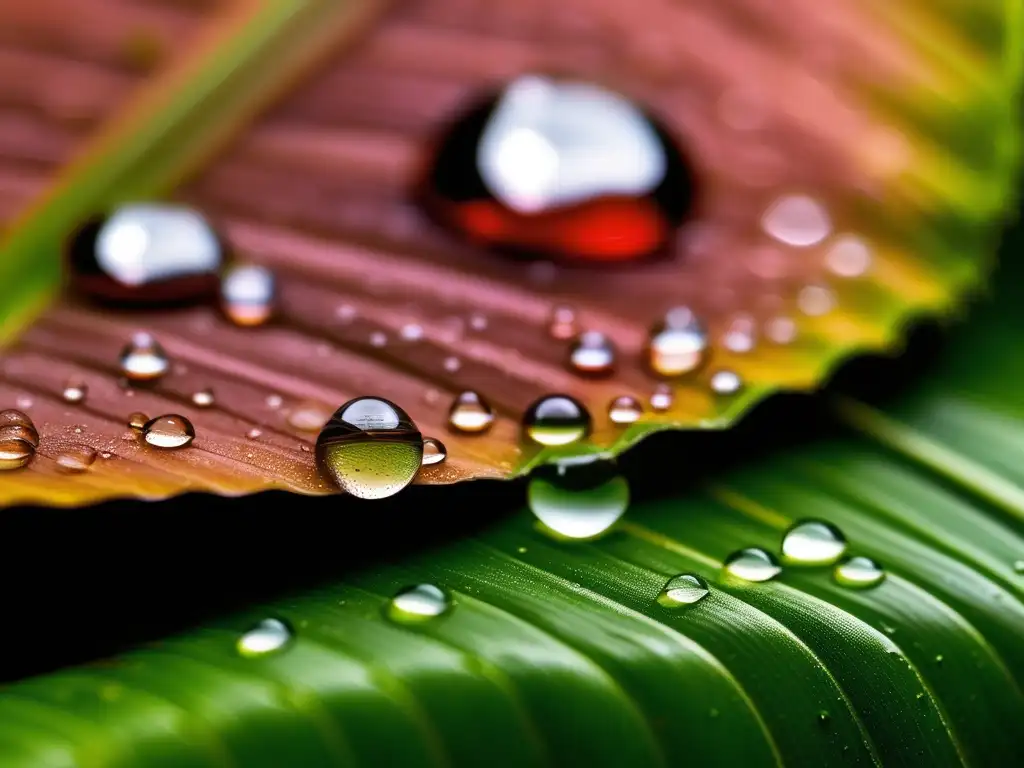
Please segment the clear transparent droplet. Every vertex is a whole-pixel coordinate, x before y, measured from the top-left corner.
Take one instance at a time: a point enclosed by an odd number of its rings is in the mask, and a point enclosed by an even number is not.
[[[431,437],[425,437],[423,443],[423,452],[422,463],[424,466],[438,464],[444,462],[447,456],[447,451],[445,446],[439,439]]]
[[[94,463],[97,457],[97,452],[93,447],[82,445],[75,445],[67,447],[59,453],[55,460],[60,469],[67,473],[80,473],[89,469]]]
[[[749,582],[766,582],[776,577],[782,570],[773,556],[765,550],[757,547],[749,547],[737,551],[728,556],[723,565],[723,569],[726,574]]]
[[[596,331],[585,331],[575,338],[570,347],[569,352],[568,363],[571,370],[578,374],[593,377],[610,375],[614,370],[616,359],[616,352],[612,343],[603,333]]]
[[[527,491],[528,506],[547,531],[558,537],[572,539],[592,539],[606,533],[624,514],[629,504],[630,495],[628,483],[618,471],[614,462],[599,456],[584,456],[538,467],[530,478]]]
[[[652,410],[659,413],[667,411],[671,409],[674,403],[674,396],[671,387],[665,383],[657,386],[650,398],[650,405]]]
[[[844,559],[835,566],[833,573],[835,581],[841,585],[853,588],[869,588],[879,585],[884,579],[886,574],[883,568],[877,561],[865,556],[853,556]]]
[[[665,607],[676,608],[695,604],[704,599],[710,593],[710,588],[705,580],[697,574],[685,573],[674,577],[665,584],[658,598],[658,602]]]
[[[743,387],[743,382],[740,376],[736,372],[729,370],[721,370],[714,373],[710,379],[710,389],[717,395],[725,396],[737,394]]]
[[[201,408],[207,408],[213,406],[215,403],[215,396],[213,390],[208,388],[204,388],[193,393],[191,399],[195,406]]]
[[[643,406],[636,398],[627,395],[618,397],[610,402],[608,412],[609,419],[612,423],[620,426],[627,425],[637,422],[643,414]]]
[[[66,382],[62,392],[62,399],[66,402],[72,404],[78,404],[83,402],[87,399],[88,388],[83,380],[76,378],[72,378]]]
[[[128,416],[127,424],[132,430],[143,431],[146,425],[150,420],[147,414],[140,412],[133,412]]]
[[[287,422],[292,428],[306,432],[316,432],[322,429],[332,416],[330,408],[319,402],[306,401],[298,404],[289,411],[287,417]]]
[[[556,305],[552,310],[549,318],[548,327],[549,335],[553,338],[559,340],[567,340],[575,336],[578,331],[578,325],[576,313],[574,309],[565,305]]]
[[[807,247],[822,242],[831,232],[832,224],[826,208],[817,200],[805,195],[789,195],[779,199],[770,206],[762,218],[762,225],[766,233],[782,243],[797,247]]]
[[[229,268],[220,279],[220,298],[221,308],[226,317],[236,325],[246,327],[259,326],[268,321],[274,313],[277,296],[277,287],[275,275],[271,270],[263,266],[242,264]]]
[[[238,640],[235,648],[240,655],[247,658],[257,658],[266,656],[283,650],[293,639],[292,629],[284,622],[278,619],[269,618],[261,621],[244,633]]]
[[[474,391],[465,391],[456,396],[449,410],[448,419],[448,426],[458,432],[475,434],[484,432],[491,428],[495,420],[495,411],[487,401],[478,393]]]
[[[523,417],[523,427],[526,437],[535,443],[548,447],[568,445],[581,439],[590,433],[592,422],[588,411],[579,401],[569,395],[554,394],[543,396],[528,407]]]
[[[170,363],[168,356],[162,347],[150,333],[140,332],[134,334],[129,342],[122,350],[120,356],[120,371],[128,380],[137,382],[150,381],[160,378],[168,371]]]
[[[7,409],[0,412],[0,434],[8,438],[20,439],[30,443],[33,448],[39,448],[39,435],[33,422],[29,416],[22,411],[14,409]]]
[[[656,375],[669,378],[681,376],[695,371],[706,361],[709,351],[708,334],[703,324],[689,308],[677,307],[667,312],[663,320],[652,328],[646,350],[646,358],[649,369]]]
[[[424,583],[407,587],[401,590],[391,599],[386,607],[386,615],[394,621],[401,623],[416,623],[432,619],[441,616],[451,609],[453,604],[450,595],[444,590],[433,584]]]
[[[31,461],[35,454],[35,447],[31,442],[16,437],[0,434],[0,470],[12,470],[24,467]],[[12,428],[4,428],[4,431]]]
[[[818,520],[802,520],[792,525],[783,536],[781,550],[786,561],[796,564],[813,565],[827,565],[835,562],[846,552],[847,542],[841,531],[830,523]]]
[[[165,449],[178,449],[189,445],[194,439],[196,435],[193,425],[186,417],[175,414],[168,414],[154,418],[144,424],[142,431],[145,442],[154,447]]]

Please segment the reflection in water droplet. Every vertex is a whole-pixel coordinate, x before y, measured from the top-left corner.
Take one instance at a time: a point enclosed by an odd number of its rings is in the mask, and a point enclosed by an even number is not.
[[[802,288],[799,292],[797,298],[797,305],[803,313],[809,316],[819,316],[829,313],[835,306],[836,301],[834,295],[829,288],[819,285],[810,285]]]
[[[885,578],[885,571],[879,563],[866,556],[853,556],[844,559],[835,566],[833,573],[835,581],[844,586],[855,588],[869,588],[880,584]]]
[[[84,402],[88,393],[88,387],[81,379],[73,378],[67,381],[62,392],[62,398],[66,403],[76,404]]]
[[[572,343],[569,350],[569,367],[578,374],[590,376],[606,376],[611,374],[615,365],[615,349],[611,342],[603,333],[596,331],[586,331],[579,335]]]
[[[0,433],[9,438],[21,439],[31,444],[33,448],[37,448],[39,444],[39,436],[34,424],[28,415],[17,409],[7,409],[0,412]]]
[[[196,407],[204,408],[211,407],[215,402],[214,392],[211,389],[207,388],[193,392],[191,399],[193,403]]]
[[[591,539],[608,531],[627,509],[630,496],[628,482],[618,471],[614,461],[591,455],[561,461],[539,467],[532,474],[528,485],[527,496],[529,508],[546,529],[557,537],[573,539]]]
[[[813,198],[803,195],[792,195],[780,198],[769,207],[762,219],[762,225],[766,233],[783,243],[797,247],[806,247],[822,242],[830,233],[832,225],[827,212],[822,204]]]
[[[35,455],[35,447],[29,441],[3,434],[7,430],[17,429],[17,427],[0,428],[0,470],[11,470],[18,469],[27,465]]]
[[[431,437],[425,437],[423,441],[423,450],[422,465],[432,465],[444,462],[447,456],[447,451],[445,446],[439,439]]]
[[[458,432],[469,433],[481,433],[487,431],[495,421],[495,412],[488,402],[475,391],[464,391],[455,398],[449,410],[448,421],[448,426]]]
[[[550,315],[548,328],[550,336],[555,339],[562,340],[568,340],[577,334],[577,319],[575,311],[571,307],[564,305],[556,305],[552,310]]]
[[[262,620],[242,635],[236,643],[236,649],[239,655],[248,658],[259,658],[277,652],[285,648],[293,638],[293,633],[290,627],[283,621],[271,618]]]
[[[225,316],[236,325],[246,327],[259,326],[266,322],[274,313],[277,289],[275,274],[264,266],[242,264],[229,268],[221,278],[220,289],[220,303]]]
[[[330,418],[331,413],[328,407],[320,403],[308,401],[297,404],[288,412],[287,421],[292,428],[302,431],[313,432],[320,431]]]
[[[149,416],[144,413],[140,412],[134,412],[128,417],[127,424],[131,429],[140,431],[144,430],[146,424],[149,420]]]
[[[646,350],[647,365],[655,375],[666,377],[677,377],[694,371],[705,362],[709,350],[707,333],[702,323],[691,310],[685,307],[676,307],[668,312],[663,320],[651,330]]]
[[[93,464],[97,457],[97,451],[91,447],[82,445],[76,445],[65,448],[56,458],[56,462],[62,471],[69,473],[79,473],[88,470]]]
[[[865,242],[859,237],[852,235],[845,235],[835,239],[825,254],[826,266],[835,274],[841,277],[851,278],[858,277],[866,273],[871,264],[871,251]]]
[[[721,370],[716,372],[711,376],[710,383],[710,387],[713,392],[718,395],[733,395],[739,392],[743,387],[743,382],[740,376],[732,370]]]
[[[673,406],[674,400],[674,396],[671,387],[666,384],[661,384],[655,389],[650,398],[650,407],[656,412],[664,412],[669,410]]]
[[[777,576],[782,570],[772,555],[763,549],[756,547],[740,549],[728,556],[723,565],[723,570],[727,574],[749,582],[766,582]]]
[[[382,398],[365,396],[348,401],[335,412],[319,434],[316,444],[316,459],[319,470],[345,492],[362,499],[381,499],[398,493],[414,480],[421,466],[424,448],[422,436],[406,412],[393,403]]]
[[[194,425],[185,417],[174,413],[157,417],[145,423],[142,430],[145,441],[152,446],[163,449],[175,449],[184,447],[190,444],[195,437]]]
[[[121,373],[128,379],[132,381],[151,381],[163,376],[169,368],[169,360],[166,353],[162,347],[151,334],[143,332],[133,334],[131,341],[122,349],[120,356],[120,365]]]
[[[658,602],[665,607],[674,608],[696,604],[709,594],[710,589],[706,581],[697,574],[685,573],[674,577],[667,582],[658,597]]]
[[[559,446],[571,444],[588,435],[591,429],[591,418],[584,405],[569,395],[554,394],[543,396],[528,407],[523,417],[523,425],[526,436],[534,442],[544,446]]]
[[[448,593],[435,585],[424,583],[407,587],[399,591],[387,604],[385,612],[388,618],[400,623],[416,623],[438,617],[450,610],[452,606],[452,601]]]
[[[723,336],[722,343],[725,348],[734,353],[741,354],[751,352],[755,346],[755,337],[756,327],[754,319],[748,315],[741,315],[734,318]]]
[[[613,424],[620,425],[626,425],[634,423],[642,416],[643,410],[641,403],[635,398],[631,396],[620,396],[610,402],[608,412],[609,419]]]
[[[803,520],[795,523],[785,533],[782,540],[781,551],[787,562],[809,565],[823,565],[832,564],[842,556],[847,547],[847,542],[841,531],[830,523],[818,520]]]

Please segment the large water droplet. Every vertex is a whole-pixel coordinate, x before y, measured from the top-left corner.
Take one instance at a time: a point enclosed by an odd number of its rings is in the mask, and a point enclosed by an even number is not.
[[[386,614],[390,619],[402,623],[417,623],[440,616],[450,610],[453,602],[447,592],[432,584],[424,583],[407,587],[399,591],[389,602],[386,607]]]
[[[205,408],[212,407],[215,403],[215,395],[212,389],[204,388],[193,393],[191,399],[193,403],[196,407]]]
[[[827,212],[822,204],[813,198],[805,195],[789,195],[781,198],[772,204],[763,216],[762,225],[766,233],[785,244],[797,247],[807,247],[821,242],[830,234],[832,225]]]
[[[266,267],[255,265],[239,265],[228,269],[221,279],[220,288],[221,309],[234,324],[241,326],[258,326],[270,319],[275,309],[277,288],[274,273]]]
[[[81,379],[75,378],[71,378],[66,382],[62,392],[62,399],[66,402],[72,404],[78,404],[84,402],[87,396],[88,391],[88,387]]]
[[[34,424],[30,417],[22,411],[14,409],[7,409],[0,412],[0,429],[3,435],[23,440],[31,444],[34,449],[39,446],[39,436]]]
[[[835,526],[827,522],[818,520],[802,520],[792,525],[783,536],[781,549],[786,561],[796,564],[815,565],[832,564],[842,556],[847,547],[847,542],[841,531]]]
[[[413,481],[421,466],[424,448],[422,436],[409,416],[398,406],[382,398],[366,396],[350,400],[338,409],[321,431],[316,444],[316,459],[321,471],[343,490],[359,498],[378,499],[396,494]]]
[[[431,437],[425,437],[423,441],[423,452],[422,463],[424,466],[438,464],[446,460],[447,455],[447,451],[445,446],[439,439]]]
[[[591,418],[584,405],[569,395],[554,394],[543,396],[528,407],[523,417],[523,426],[526,436],[535,443],[545,446],[559,446],[571,444],[588,435],[591,429]]]
[[[67,447],[58,454],[56,462],[62,471],[69,473],[80,473],[89,469],[94,463],[97,457],[97,452],[93,447],[82,445],[75,445]]]
[[[236,650],[242,656],[248,658],[256,658],[266,656],[283,650],[293,639],[293,633],[290,627],[284,622],[277,619],[269,618],[261,621],[244,633],[238,640],[236,644]]]
[[[698,369],[708,359],[709,343],[707,332],[702,323],[691,310],[685,307],[676,307],[667,313],[662,321],[652,328],[646,350],[647,367],[655,374],[664,377],[676,377],[690,373]]]
[[[17,429],[9,427],[0,429],[0,470],[12,470],[21,468],[28,464],[35,455],[35,448],[31,442],[15,437],[3,434],[6,430]]]
[[[157,380],[168,371],[170,365],[168,356],[162,347],[151,334],[143,332],[134,333],[129,343],[122,349],[120,356],[120,368],[123,375],[129,380],[139,382]]]
[[[674,608],[696,604],[709,594],[710,589],[706,581],[697,574],[689,573],[684,573],[671,578],[664,586],[658,598],[658,602],[666,607]]]
[[[610,375],[614,370],[616,354],[615,349],[611,342],[603,333],[596,331],[586,331],[579,335],[570,346],[568,363],[570,368],[578,374],[597,377]]]
[[[121,206],[108,216],[94,218],[79,228],[68,241],[67,254],[71,283],[80,292],[106,301],[134,304],[151,304],[199,300],[213,293],[224,256],[222,244],[209,223],[196,211],[178,205],[139,203]]]
[[[456,396],[449,410],[448,424],[453,430],[464,433],[481,433],[487,431],[493,425],[495,418],[495,413],[492,407],[479,393],[472,391],[465,391]]]
[[[561,537],[573,539],[591,539],[608,531],[628,508],[630,494],[627,481],[619,474],[613,461],[595,456],[585,456],[542,466],[536,469],[530,479],[527,492],[528,505],[535,516],[548,530]]]
[[[772,555],[763,549],[755,547],[749,547],[737,551],[728,556],[724,562],[723,569],[727,574],[749,582],[766,582],[776,577],[782,570]]]
[[[835,581],[844,586],[855,588],[868,588],[876,586],[884,580],[886,574],[883,568],[877,561],[865,556],[853,556],[844,559],[835,566],[833,573]]]
[[[130,414],[127,421],[127,424],[132,430],[143,431],[146,425],[150,420],[147,414],[138,411]]]
[[[635,398],[631,396],[620,396],[610,402],[608,412],[609,419],[613,424],[620,425],[626,425],[634,423],[639,420],[643,413],[643,409],[641,403]]]
[[[196,435],[193,425],[186,417],[175,414],[170,414],[157,417],[147,422],[143,427],[143,435],[145,440],[149,445],[163,449],[176,449],[184,447],[190,444]]]
[[[300,403],[291,409],[287,416],[287,422],[293,428],[301,431],[314,432],[321,430],[330,419],[331,413],[329,407],[317,402],[308,401]]]

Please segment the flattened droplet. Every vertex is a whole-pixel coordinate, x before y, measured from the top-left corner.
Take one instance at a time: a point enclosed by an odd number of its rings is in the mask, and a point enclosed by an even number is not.
[[[5,430],[8,436],[16,437],[30,443],[34,449],[39,446],[39,435],[31,418],[21,410],[13,409],[0,410],[0,430]]]
[[[423,449],[422,465],[426,466],[438,464],[446,460],[447,454],[447,449],[439,439],[431,437],[425,437],[423,441]]]
[[[709,342],[707,332],[703,324],[688,307],[676,307],[667,312],[663,320],[652,328],[646,350],[646,359],[649,370],[657,376],[668,378],[678,377],[695,371],[706,362],[709,351]]]
[[[66,448],[60,452],[56,458],[56,463],[63,472],[70,473],[79,473],[87,471],[94,463],[97,457],[97,452],[93,447],[82,445],[73,445]]]
[[[195,391],[190,399],[196,407],[205,408],[212,407],[215,403],[215,396],[213,390],[208,388]]]
[[[136,332],[128,343],[122,350],[120,356],[120,369],[122,374],[131,381],[139,382],[152,381],[158,379],[168,372],[170,364],[169,358],[163,348],[151,334],[144,332]]]
[[[729,370],[721,370],[716,372],[711,376],[710,383],[710,388],[716,395],[727,396],[737,394],[743,387],[743,382],[740,376],[736,372]]]
[[[726,574],[749,582],[765,582],[775,578],[782,570],[772,555],[763,549],[756,547],[749,547],[737,551],[728,556],[724,562],[723,569]]]
[[[35,455],[35,448],[32,443],[17,437],[13,437],[0,434],[0,470],[5,471],[19,469],[27,465]]]
[[[145,426],[150,421],[149,416],[142,412],[133,412],[128,416],[127,424],[131,429],[140,431],[144,430]]]
[[[590,434],[592,424],[590,416],[584,405],[571,396],[562,394],[553,394],[541,397],[528,408],[523,417],[523,427],[525,435],[534,443],[544,446],[557,446],[568,445]]]
[[[434,584],[424,583],[403,588],[390,600],[385,610],[385,615],[390,619],[402,624],[417,623],[436,618],[448,612],[452,607],[452,601],[450,595],[444,590]]]
[[[674,403],[674,396],[671,387],[665,383],[657,386],[650,398],[650,405],[652,410],[659,413],[665,412],[671,409]]]
[[[698,575],[693,573],[684,573],[671,578],[664,586],[658,598],[659,604],[669,608],[677,608],[694,605],[709,595],[710,589],[706,581]]]
[[[871,558],[864,556],[852,556],[844,559],[835,566],[833,576],[836,582],[844,586],[859,589],[865,589],[877,586],[885,579],[886,573],[880,564]]]
[[[229,320],[236,325],[246,327],[259,326],[268,321],[274,313],[277,296],[276,277],[270,269],[257,265],[238,265],[228,269],[222,277],[220,284],[220,298],[222,311]]]
[[[808,247],[822,242],[831,233],[832,225],[831,220],[824,206],[817,200],[806,195],[789,195],[779,199],[770,206],[762,218],[762,225],[766,233],[781,242],[794,247]]]
[[[785,533],[782,540],[781,551],[787,562],[806,565],[827,565],[836,562],[844,553],[847,547],[846,539],[837,527],[825,521],[817,520],[802,520],[793,524]]]
[[[621,517],[628,507],[630,496],[628,482],[618,472],[613,461],[592,456],[588,456],[536,468],[529,481],[527,493],[528,506],[545,529],[560,538],[577,539],[593,539],[607,532]]]
[[[616,360],[616,351],[611,341],[603,333],[596,331],[587,331],[578,335],[570,346],[569,352],[568,363],[571,370],[580,375],[592,377],[603,377],[613,374]]]
[[[322,429],[331,417],[330,409],[321,403],[307,401],[298,404],[290,410],[287,416],[287,422],[294,429],[307,432],[316,432]]]
[[[66,402],[72,404],[79,404],[85,401],[88,393],[88,387],[81,379],[75,378],[71,378],[66,382],[62,392],[62,399]]]
[[[155,418],[147,422],[143,427],[143,434],[145,442],[154,447],[164,449],[177,449],[185,447],[193,441],[196,435],[193,425],[186,417],[175,414],[167,414]]]
[[[236,643],[236,651],[242,656],[248,658],[259,658],[282,651],[293,639],[293,631],[286,623],[278,619],[269,618],[261,621],[244,633]]]
[[[620,425],[626,425],[634,423],[639,420],[643,413],[643,408],[641,403],[635,398],[631,396],[620,396],[611,401],[608,412],[609,419],[613,424]]]
[[[448,421],[449,427],[458,432],[476,434],[485,432],[491,428],[495,419],[495,412],[491,405],[478,393],[474,391],[465,391],[456,396],[449,410]]]

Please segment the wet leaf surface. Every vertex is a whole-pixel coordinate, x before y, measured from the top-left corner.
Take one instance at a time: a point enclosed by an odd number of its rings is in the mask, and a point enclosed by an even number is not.
[[[568,450],[623,449],[658,428],[722,428],[770,391],[816,386],[838,361],[857,351],[894,348],[906,319],[921,312],[948,312],[984,275],[1016,156],[1014,39],[1002,5],[854,3],[826,7],[798,0],[770,10],[755,2],[644,3],[626,13],[618,2],[485,6],[453,1],[401,3],[273,108],[175,196],[210,215],[239,259],[272,268],[280,288],[277,317],[259,328],[238,328],[211,305],[176,311],[116,313],[69,296],[23,331],[2,360],[0,403],[24,403],[43,440],[34,462],[4,477],[2,500],[71,504],[124,494],[155,498],[194,488],[236,494],[277,486],[310,494],[330,491],[313,466],[316,412],[328,413],[350,398],[371,393],[401,404],[424,434],[444,440],[448,459],[422,469],[419,483],[514,475],[553,455],[521,441],[521,414],[542,395],[563,392],[584,403],[594,422],[590,439]],[[673,131],[694,168],[699,201],[694,217],[680,231],[666,259],[606,268],[513,260],[452,235],[418,209],[413,192],[431,148],[455,116],[482,93],[525,72],[551,72],[603,83],[652,111]],[[644,364],[651,327],[680,304],[690,308],[708,329],[709,361],[691,374],[663,383]],[[573,330],[602,332],[616,347],[616,368],[610,378],[585,378],[567,364],[571,335],[551,327],[559,307],[571,310]],[[153,385],[123,387],[117,362],[120,349],[140,329],[154,334],[171,358],[170,372]],[[126,426],[133,411],[182,414],[194,423],[198,437],[182,452],[154,451]],[[479,391],[497,412],[493,427],[480,435],[449,428],[450,404],[465,390]],[[79,475],[60,473],[56,461],[69,444],[84,442],[110,455]],[[645,410],[630,426],[611,422],[608,405],[620,397],[633,397]],[[88,398],[70,406],[60,395],[71,377],[88,382]],[[212,390],[214,403],[197,407],[195,393]]]

